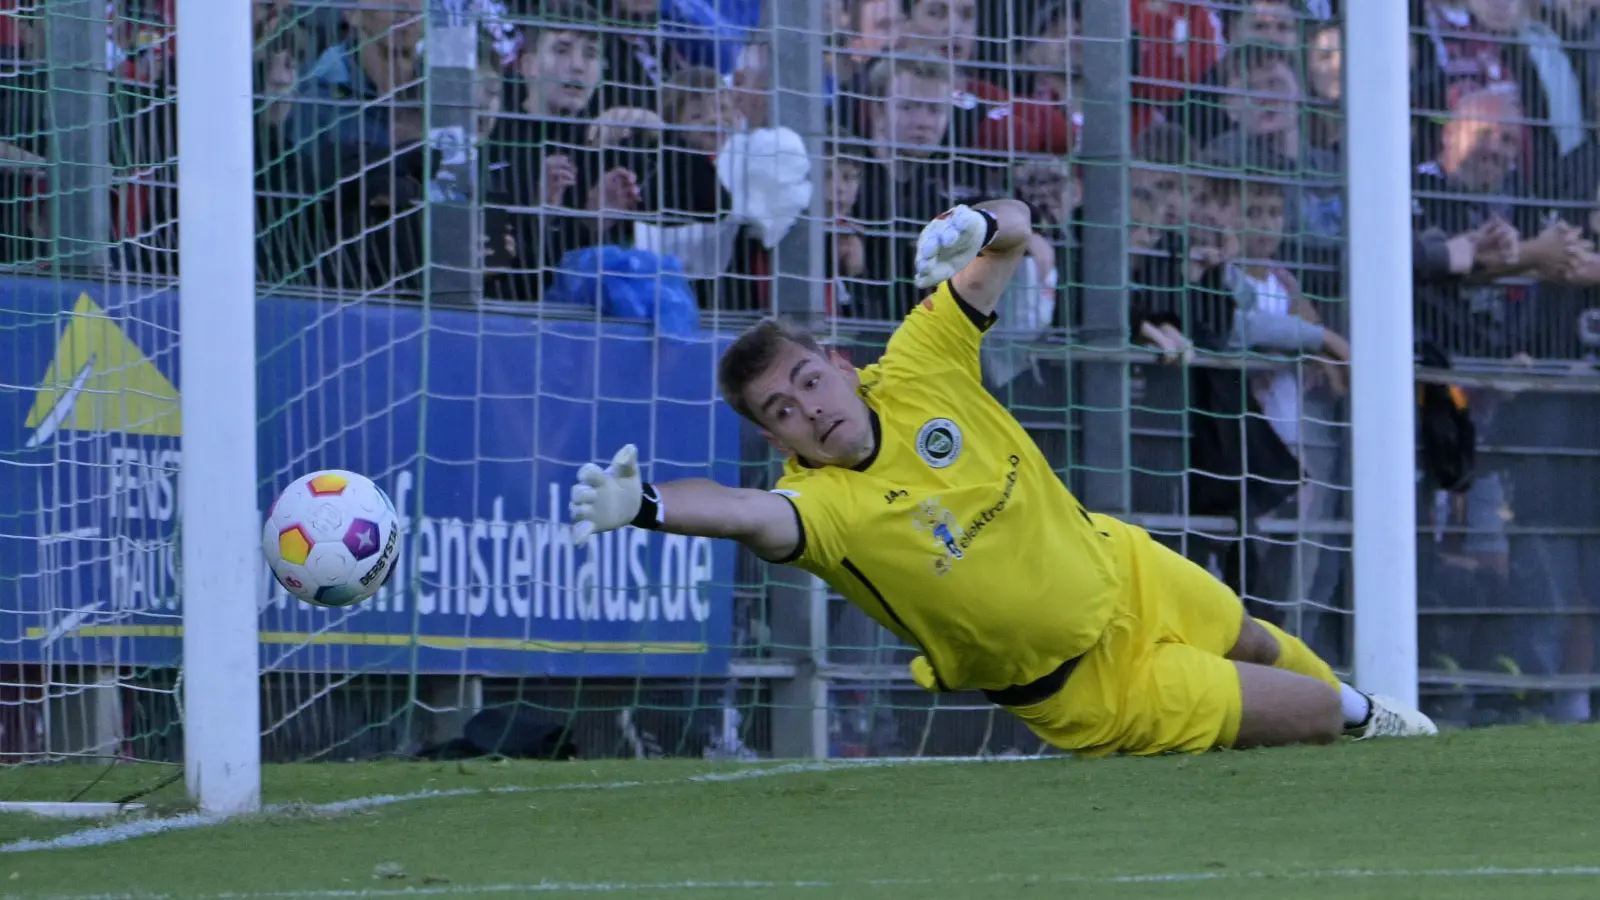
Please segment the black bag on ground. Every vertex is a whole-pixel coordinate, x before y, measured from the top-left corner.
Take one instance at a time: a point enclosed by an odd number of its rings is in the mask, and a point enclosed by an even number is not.
[[[521,759],[570,760],[579,757],[579,750],[567,726],[546,720],[531,708],[487,708],[472,717],[464,726],[462,736],[420,751],[417,757],[434,760],[465,759],[492,756]]]

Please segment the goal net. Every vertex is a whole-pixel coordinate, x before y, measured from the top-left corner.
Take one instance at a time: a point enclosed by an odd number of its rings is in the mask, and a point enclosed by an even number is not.
[[[544,4],[536,17],[500,3],[459,6],[467,27],[404,2],[331,6],[256,4],[259,462],[261,503],[298,474],[337,466],[373,476],[401,510],[403,533],[396,576],[371,603],[336,611],[301,605],[261,575],[262,738],[267,761],[502,752],[538,755],[902,755],[1037,752],[1040,745],[1010,719],[968,696],[929,697],[908,680],[909,647],[809,579],[765,567],[727,544],[627,530],[576,551],[563,498],[575,467],[635,441],[653,479],[693,476],[770,486],[772,455],[717,399],[713,364],[720,341],[764,310],[805,316],[860,365],[871,361],[914,298],[905,247],[923,222],[953,202],[1020,195],[1038,210],[1043,250],[1031,256],[984,356],[991,388],[1015,408],[1071,485],[1096,507],[1126,512],[1186,550],[1214,540],[1209,562],[1222,571],[1238,547],[1234,516],[1195,516],[1187,500],[1189,378],[1128,339],[1130,270],[1099,263],[1145,252],[1138,228],[1162,229],[1160,203],[1190,192],[1189,156],[1145,138],[1140,168],[1074,159],[1088,125],[1129,130],[1172,92],[1133,90],[1120,109],[1091,102],[1085,62],[1120,60],[1129,49],[1101,40],[1069,53],[1065,18],[1020,22],[991,10],[892,45],[864,9],[845,19],[599,20],[581,4]],[[179,51],[165,6],[68,4],[81,20],[37,8],[14,17],[26,31],[7,87],[8,133],[39,161],[17,171],[7,231],[18,272],[6,292],[5,321],[17,347],[7,393],[6,519],[5,752],[10,759],[178,759],[182,719],[177,530],[190,526],[175,488],[183,425],[178,414],[172,55]],[[1339,567],[1343,550],[1291,520],[1259,535],[1286,572]],[[819,134],[823,155],[795,168],[771,148]],[[115,56],[103,75],[62,54],[103,52],[108,28]],[[1255,594],[1293,610],[1310,594],[1283,583]],[[1219,176],[1207,182],[1237,202],[1257,185]],[[99,117],[100,128],[68,128],[70,102]],[[783,206],[790,176],[820,196]],[[1331,468],[1314,483],[1333,503],[1342,478]],[[977,35],[1015,38],[999,56]]]
[[[174,369],[178,320],[167,283],[175,265],[171,171],[175,150],[171,103],[163,86],[173,40],[158,3],[110,16],[103,1],[8,5],[0,17],[0,169],[0,327],[5,335],[5,379],[0,391],[0,521],[0,760],[13,764],[48,760],[178,759],[181,742],[176,694],[180,618],[175,540],[182,516],[176,486],[182,431]],[[7,778],[7,801],[29,781]]]
[[[1117,107],[1087,101],[1084,62],[1119,60],[1129,49],[1101,40],[1069,52],[1061,14],[896,25],[899,50],[866,9],[843,18],[733,9],[714,21],[599,19],[582,4],[442,4],[433,18],[412,2],[312,6],[260,3],[255,8],[259,502],[303,472],[337,466],[373,476],[402,512],[397,574],[372,602],[341,611],[307,607],[261,576],[262,749],[268,761],[501,751],[542,755],[901,755],[1038,752],[1038,741],[974,697],[925,695],[908,680],[909,647],[809,579],[766,567],[724,543],[628,531],[575,550],[563,497],[575,467],[635,441],[653,479],[694,476],[768,487],[774,474],[770,451],[716,397],[713,360],[722,340],[765,310],[805,317],[860,365],[870,362],[914,299],[906,247],[922,223],[952,203],[1019,195],[1037,208],[1042,241],[1008,299],[984,360],[991,388],[1017,410],[1070,484],[1097,508],[1126,512],[1185,549],[1216,538],[1219,571],[1237,546],[1232,516],[1193,517],[1185,499],[1187,378],[1128,341],[1125,311],[1131,270],[1095,265],[1141,252],[1121,223],[1147,216],[1147,187],[1182,196],[1188,156],[1153,153],[1147,170],[1076,160],[1086,125],[1132,130],[1131,115],[1166,118],[1138,88]],[[182,719],[177,534],[186,523],[175,477],[181,458],[176,352],[175,96],[171,8],[157,4],[22,9],[7,131],[40,161],[18,180],[7,230],[18,267],[5,308],[18,348],[6,404],[22,442],[6,456],[8,545],[6,752],[12,759],[178,759]],[[1296,569],[1298,524],[1265,536]],[[112,65],[90,77],[71,55],[103,52],[109,32]],[[809,166],[772,149],[821,137]],[[1285,584],[1267,602],[1299,605]]]
[[[692,476],[768,488],[778,461],[716,394],[715,356],[734,332],[766,312],[803,320],[858,365],[871,363],[912,303],[909,244],[923,223],[952,204],[1013,195],[1031,204],[1038,233],[984,348],[985,378],[1088,507],[1125,515],[1238,589],[1252,613],[1284,624],[1345,670],[1350,664],[1350,445],[1343,364],[1317,335],[1348,332],[1338,21],[1324,5],[1250,4],[1218,14],[1198,4],[1090,3],[1099,12],[1074,23],[1071,3],[907,3],[759,4],[609,3],[610,19],[577,1],[254,3],[258,502],[304,472],[337,467],[369,474],[392,498],[404,523],[396,574],[373,601],[346,610],[307,607],[259,575],[262,749],[266,762],[452,756],[900,756],[1042,752],[1037,738],[975,695],[922,693],[906,671],[913,650],[814,580],[719,542],[626,530],[575,549],[564,496],[577,466],[636,442],[651,481]],[[178,538],[191,521],[176,487],[183,447],[178,373],[175,35],[170,2],[76,0],[7,8],[0,16],[0,321],[7,347],[0,424],[0,761],[179,761],[183,724],[182,606]],[[1294,153],[1273,144],[1293,125]]]

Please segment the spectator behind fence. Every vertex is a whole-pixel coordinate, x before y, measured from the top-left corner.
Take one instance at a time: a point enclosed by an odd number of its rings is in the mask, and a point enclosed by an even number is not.
[[[987,195],[998,172],[953,154],[948,145],[953,104],[952,69],[946,64],[925,60],[885,59],[876,61],[868,72],[864,113],[873,160],[864,166],[858,211],[867,231],[867,277],[873,284],[863,284],[851,311],[858,317],[897,320],[907,314],[919,295],[912,285],[914,239],[924,224],[948,208]]]
[[[595,0],[603,14],[602,48],[606,66],[601,98],[602,106],[659,110],[659,92],[662,85],[681,65],[678,55],[662,34],[660,15],[661,0]],[[528,3],[543,5],[543,0],[523,0]],[[540,19],[546,17],[546,12],[535,10]]]
[[[254,31],[253,90],[257,99],[255,121],[255,173],[258,279],[267,284],[305,281],[307,267],[325,247],[322,217],[316,207],[306,209],[301,196],[301,184],[295,164],[300,157],[291,153],[282,128],[293,107],[304,52],[303,35],[298,26],[282,14],[282,4],[257,3],[252,6]]]
[[[847,55],[841,54],[832,73],[839,85],[850,85],[865,77],[866,71],[873,61],[893,49],[895,40],[902,29],[903,14],[900,0],[855,0],[851,5],[850,32]]]
[[[108,104],[113,128],[108,143],[113,187],[109,203],[115,239],[110,264],[124,270],[146,274],[177,275],[177,202],[175,168],[176,107],[172,100],[176,78],[173,6],[164,1],[147,4],[136,17],[118,17],[112,21],[109,51],[111,96]]]
[[[1180,126],[1169,123],[1155,123],[1141,131],[1132,148],[1133,161],[1129,171],[1130,189],[1142,189],[1151,193],[1156,204],[1158,215],[1157,221],[1164,227],[1178,226],[1184,221],[1185,211],[1183,176],[1178,168],[1189,162],[1189,143],[1187,135]]]
[[[1298,57],[1275,49],[1250,47],[1230,52],[1220,65],[1220,75],[1228,92],[1224,108],[1231,127],[1206,146],[1206,163],[1222,167],[1274,173],[1303,184],[1285,193],[1288,228],[1296,240],[1307,247],[1336,248],[1343,241],[1342,162],[1334,152],[1313,146],[1303,127],[1302,106],[1304,98],[1298,76]]]
[[[1334,519],[1341,494],[1332,487],[1338,480],[1343,435],[1338,426],[1338,404],[1346,391],[1349,345],[1343,336],[1322,324],[1320,312],[1301,292],[1298,280],[1278,262],[1285,241],[1286,193],[1281,183],[1213,178],[1211,191],[1219,217],[1231,228],[1238,228],[1241,258],[1225,268],[1222,283],[1231,291],[1235,312],[1229,343],[1233,349],[1291,359],[1287,367],[1255,371],[1246,376],[1247,386],[1273,430],[1298,463],[1301,474],[1298,489],[1277,506],[1264,510],[1266,519],[1300,520],[1311,529]],[[1246,588],[1251,595],[1278,608],[1267,616],[1285,622],[1285,610],[1305,602],[1300,627],[1304,639],[1314,641],[1321,610],[1332,609],[1332,581],[1317,576],[1321,567],[1335,562],[1325,533],[1313,533],[1297,544],[1276,536],[1254,541],[1246,561]]]
[[[1055,107],[1071,126],[1070,145],[1077,146],[1083,123],[1083,75],[1079,55],[1073,48],[1075,25],[1066,3],[1048,3],[1033,17],[1028,32],[1018,37],[1016,58],[1022,67],[1013,73],[1012,88],[1017,94],[1031,98],[1033,102]]]
[[[994,71],[973,67],[977,41],[976,0],[901,0],[901,15],[890,19],[893,58],[947,62],[953,66],[949,89],[952,126],[948,138],[954,146],[969,150],[981,149],[1003,154],[1024,153],[1066,153],[1071,145],[1071,125],[1061,106],[1014,98],[999,82],[1009,81],[1009,69]],[[874,96],[870,85],[877,62],[872,63],[837,96],[840,122],[865,134],[871,132],[869,102]]]
[[[20,61],[9,63],[0,75],[0,265],[16,265],[43,259],[49,252],[49,211],[39,197],[48,189],[46,162],[52,151],[48,123],[48,76],[42,64],[29,59],[38,48],[38,32],[19,16],[7,53],[23,57]]]
[[[344,14],[349,35],[322,53],[295,89],[299,97],[283,124],[289,149],[299,157],[296,164],[304,192],[323,195],[341,179],[356,175],[364,166],[380,161],[399,149],[417,144],[422,138],[421,100],[417,47],[422,34],[421,15],[424,0],[361,0]]]
[[[499,283],[509,299],[538,300],[554,278],[563,254],[584,246],[625,240],[626,224],[618,215],[635,207],[637,151],[658,139],[659,120],[652,114],[601,114],[596,105],[603,70],[602,39],[591,8],[578,0],[543,0],[542,23],[523,24],[514,77],[508,86],[507,113],[490,152],[495,178],[503,183],[513,210],[508,217],[517,253],[517,270]],[[609,191],[610,216],[599,216]]]
[[[1559,160],[1579,147],[1588,137],[1584,126],[1586,75],[1574,65],[1574,60],[1587,62],[1587,55],[1575,57],[1565,52],[1559,34],[1535,16],[1535,5],[1521,0],[1470,0],[1458,6],[1429,1],[1423,16],[1428,40],[1421,42],[1416,81],[1431,110],[1451,110],[1462,97],[1485,88],[1496,88],[1516,96],[1526,117],[1536,124],[1519,136],[1525,143],[1522,195],[1551,193],[1551,185],[1540,181],[1551,177]]]
[[[633,240],[638,246],[678,258],[696,290],[702,308],[754,308],[759,288],[751,277],[762,272],[765,264],[752,268],[754,248],[739,238],[743,226],[733,214],[733,199],[719,178],[714,158],[730,136],[744,128],[734,93],[725,89],[720,75],[711,68],[689,67],[679,70],[661,90],[662,113],[666,129],[660,154],[646,162],[640,181],[642,187],[641,218],[634,223]],[[735,277],[723,280],[732,268]]]
[[[772,97],[774,89],[772,78],[773,53],[771,45],[763,41],[753,41],[745,46],[738,55],[733,73],[729,78],[729,90],[735,106],[748,128],[760,128],[772,125]]]
[[[1031,375],[1024,398],[1039,389],[1053,392],[1059,384],[1048,376],[1036,344],[1045,338],[1049,329],[1062,326],[1066,305],[1061,302],[1063,278],[1061,249],[1036,228],[1028,235],[1024,255],[996,307],[997,322],[990,332],[996,339],[985,341],[979,352],[983,382],[993,390],[1008,386],[1022,389],[1022,375]],[[1057,215],[1069,214],[1072,206],[1070,174],[1065,161],[1037,162],[1017,172],[1018,193],[1026,189],[1036,195],[1057,194],[1049,203]]]
[[[1154,123],[1183,123],[1182,104],[1188,85],[1201,84],[1217,61],[1222,50],[1222,20],[1215,4],[1208,2],[1182,2],[1178,0],[1132,0],[1132,23],[1136,50],[1135,65],[1136,78],[1131,89],[1134,104],[1132,114],[1135,136]]]
[[[1600,97],[1600,3],[1595,0],[1554,0],[1546,5],[1546,13],[1555,31],[1563,37],[1567,47],[1567,54],[1576,70],[1584,80],[1583,89],[1590,105],[1590,122],[1593,123],[1592,106]]]
[[[365,165],[356,176],[340,181],[336,195],[339,206],[340,246],[323,260],[324,277],[335,283],[364,290],[419,292],[423,289],[423,265],[428,257],[428,231],[425,227],[424,203],[429,200],[452,205],[468,205],[473,186],[457,180],[454,170],[444,169],[447,146],[425,139],[397,147],[393,153]],[[479,242],[479,264],[486,268],[485,294],[495,298],[505,297],[507,291],[499,285],[505,271],[512,268],[519,249],[505,212],[510,200],[501,175],[492,168],[491,157],[483,152],[503,112],[503,80],[491,33],[481,34],[475,85],[475,131],[466,150],[484,205],[483,216],[473,229]],[[420,129],[421,109],[400,110],[395,119],[403,127]],[[458,237],[470,241],[475,237],[471,232]]]
[[[1517,246],[1500,265],[1477,270],[1487,278],[1520,275],[1543,281],[1565,281],[1587,254],[1579,230],[1566,222],[1544,219],[1536,199],[1521,193],[1516,171],[1522,152],[1521,107],[1513,95],[1485,88],[1460,98],[1453,118],[1442,128],[1440,157],[1419,167],[1414,182],[1415,231],[1422,234],[1434,229],[1447,236],[1475,232],[1497,219],[1508,223],[1517,233]],[[1531,349],[1521,326],[1536,289],[1533,285],[1450,278],[1417,284],[1414,311],[1419,339],[1428,339],[1470,355],[1506,357]]]
[[[1025,26],[1029,29],[1016,42],[1015,65],[987,74],[991,82],[1005,85],[1011,96],[1018,98],[1010,108],[1018,113],[1016,151],[1039,153],[1064,153],[1077,146],[1083,124],[1083,74],[1079,55],[1072,47],[1076,32],[1075,19],[1069,4],[1060,0],[1052,0],[1043,5]]]
[[[1221,92],[1226,90],[1229,73],[1227,58],[1250,48],[1273,50],[1289,54],[1296,60],[1292,70],[1299,72],[1298,59],[1302,45],[1298,23],[1300,11],[1294,0],[1245,0],[1240,4],[1226,8],[1223,14],[1223,29],[1228,49],[1227,54],[1205,74],[1199,85],[1187,91],[1185,101],[1186,127],[1199,146],[1207,146],[1219,134],[1231,126],[1225,107],[1229,99]]]
[[[1036,235],[1048,244],[1055,274],[1053,284],[1057,286],[1059,296],[1053,298],[1050,326],[1065,327],[1072,325],[1071,314],[1077,307],[1077,285],[1082,282],[1077,276],[1082,241],[1080,207],[1082,200],[1082,184],[1080,176],[1067,160],[1039,160],[1019,166],[1014,175],[1015,196],[1030,205]],[[1045,266],[1036,265],[1038,276],[1049,274]],[[1035,255],[1030,245],[1030,256]]]
[[[1234,296],[1247,235],[1236,196],[1241,192],[1238,177],[1193,175],[1187,179],[1185,229],[1158,231],[1141,223],[1156,216],[1157,198],[1148,190],[1134,189],[1130,205],[1130,247],[1150,250],[1130,259],[1130,340],[1159,352],[1170,363],[1189,358],[1192,347],[1204,352],[1236,353],[1242,348],[1236,337],[1279,325],[1293,343],[1306,344],[1320,328],[1309,321],[1273,323]],[[1189,513],[1250,522],[1281,507],[1297,491],[1303,467],[1271,424],[1262,402],[1263,391],[1251,389],[1250,376],[1236,369],[1203,367],[1191,371],[1187,423],[1190,436],[1187,486]],[[1232,539],[1191,541],[1190,556],[1203,564],[1215,553],[1224,579],[1239,594],[1263,595],[1251,579],[1256,568],[1255,546]],[[1251,598],[1252,611],[1272,615],[1272,606]],[[1244,290],[1246,302],[1255,304],[1255,296]]]
[[[1305,129],[1309,146],[1342,157],[1345,120],[1343,110],[1342,23],[1329,21],[1318,23],[1310,30],[1305,57],[1306,93]]]
[[[1550,198],[1552,208],[1558,209],[1565,220],[1581,232],[1583,251],[1578,262],[1568,273],[1565,285],[1542,287],[1533,327],[1540,338],[1541,355],[1562,359],[1580,359],[1594,351],[1582,342],[1580,321],[1586,311],[1600,306],[1595,287],[1600,284],[1600,254],[1594,249],[1600,238],[1600,142],[1592,136],[1575,151],[1563,158],[1552,180],[1559,188],[1558,195]],[[1591,97],[1591,122],[1600,114],[1600,93]]]
[[[829,224],[827,258],[829,281],[826,309],[829,315],[850,316],[859,280],[866,270],[866,245],[860,225],[856,221],[856,207],[861,191],[864,167],[871,157],[871,150],[847,138],[829,142],[824,148],[825,174],[824,215]]]

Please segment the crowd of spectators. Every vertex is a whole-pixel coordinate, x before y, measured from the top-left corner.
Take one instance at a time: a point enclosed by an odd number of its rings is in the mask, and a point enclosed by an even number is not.
[[[753,228],[734,183],[723,155],[757,169],[766,163],[732,138],[781,126],[772,116],[774,40],[757,27],[757,0],[719,5],[754,12],[742,21],[692,21],[692,6],[648,0],[471,0],[484,25],[477,93],[478,190],[490,299],[540,301],[570,251],[602,244],[641,246],[679,256],[705,309],[756,310],[771,304],[773,228]],[[826,206],[829,312],[849,318],[894,320],[909,308],[907,241],[924,220],[953,203],[1008,194],[1031,202],[1044,240],[1033,249],[1033,273],[1052,302],[1031,304],[1039,325],[1071,328],[1078,314],[1084,161],[1075,156],[1085,119],[1080,0],[828,0],[823,64],[824,152],[804,177]],[[1581,359],[1588,351],[1577,323],[1600,273],[1593,242],[1600,160],[1596,157],[1597,3],[1581,0],[1413,0],[1412,74],[1418,326],[1453,355]],[[1187,285],[1248,258],[1277,269],[1264,311],[1307,319],[1319,300],[1341,300],[1344,238],[1341,11],[1332,0],[1131,0],[1130,287],[1155,268]],[[255,4],[260,277],[267,284],[398,292],[415,291],[426,248],[416,208],[438,189],[424,110],[424,0],[259,0]],[[164,275],[175,269],[171,164],[175,161],[173,0],[113,0],[106,54],[111,86],[112,239],[125,269]],[[48,169],[63,129],[50,121],[51,66],[42,7],[28,0],[0,0],[0,263],[47,263],[52,254]],[[1308,300],[1290,311],[1285,275]]]
[[[474,0],[483,27],[478,56],[475,166],[486,299],[508,302],[550,302],[565,259],[601,244],[639,248],[673,261],[705,312],[752,312],[772,308],[775,247],[806,208],[770,182],[821,193],[827,313],[842,320],[896,320],[918,299],[909,282],[912,240],[924,222],[952,204],[1013,195],[1031,204],[1039,231],[1006,309],[1007,335],[1031,341],[1069,332],[1081,321],[1087,160],[1080,157],[1088,91],[1081,32],[1087,0],[826,0],[821,84],[823,156],[769,177],[737,174],[780,165],[760,150],[784,144],[773,91],[779,42],[806,37],[761,32],[758,0],[695,4],[656,0]],[[1224,504],[1231,515],[1322,521],[1343,514],[1341,408],[1346,382],[1344,79],[1340,0],[1131,0],[1126,230],[1129,342],[1181,363],[1196,349],[1266,356],[1288,364],[1245,373],[1239,386],[1196,378],[1195,396],[1256,413],[1264,431],[1249,436],[1249,472],[1267,486]],[[1442,358],[1531,363],[1589,360],[1600,340],[1600,0],[1411,0],[1416,330],[1424,349]],[[404,294],[420,291],[429,242],[421,212],[430,197],[449,195],[427,127],[424,0],[255,0],[259,279],[270,286]],[[173,274],[176,204],[172,197],[173,0],[116,0],[107,44],[113,89],[113,222],[117,264],[140,273]],[[0,264],[44,266],[51,260],[50,163],[61,124],[49,122],[50,72],[37,2],[0,1]],[[1424,525],[1466,525],[1481,535],[1439,551],[1437,564],[1514,577],[1503,523],[1511,518],[1508,486],[1492,472],[1424,497]],[[1253,597],[1332,608],[1340,585],[1328,543],[1267,543],[1238,567],[1257,573]],[[1568,603],[1584,594],[1575,561],[1561,590]],[[1481,434],[1494,423],[1488,397],[1474,413]],[[1272,584],[1272,573],[1293,572],[1295,584]]]

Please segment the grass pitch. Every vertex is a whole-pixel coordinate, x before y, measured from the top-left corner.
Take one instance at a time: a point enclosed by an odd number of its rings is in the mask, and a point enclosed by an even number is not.
[[[73,849],[21,849],[68,834],[81,843],[171,819],[171,809],[99,824],[110,831],[83,834],[93,823],[0,816],[0,893],[7,897],[331,900],[355,897],[573,897],[597,894],[679,898],[1153,898],[1600,898],[1600,727],[1487,729],[1420,740],[1170,758],[906,764],[825,768],[770,763],[733,767],[690,762],[325,764],[271,767],[264,774],[266,800],[289,808],[248,820],[210,824]],[[86,782],[83,768],[15,769],[0,776],[0,799],[63,799]],[[107,799],[151,773],[129,767],[87,799]]]

